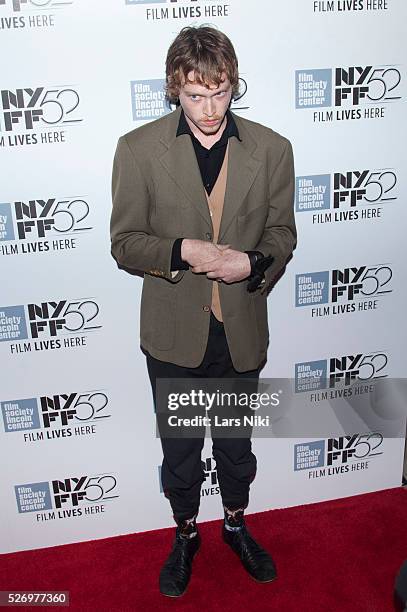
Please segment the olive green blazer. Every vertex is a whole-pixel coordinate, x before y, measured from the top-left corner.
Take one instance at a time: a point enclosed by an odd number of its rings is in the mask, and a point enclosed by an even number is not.
[[[197,367],[203,360],[208,338],[212,283],[204,274],[195,274],[188,270],[170,274],[172,247],[178,237],[212,240],[212,225],[205,193],[191,138],[187,135],[176,136],[181,107],[169,114],[133,130],[119,139],[113,165],[112,187],[111,244],[112,254],[119,266],[144,273],[140,326],[141,346],[155,358],[187,367]],[[289,141],[271,129],[233,114],[239,131],[241,141],[235,137],[230,138],[227,184],[218,242],[239,250],[257,250],[274,257],[273,265],[266,271],[266,283],[253,293],[247,292],[247,280],[231,284],[220,283],[219,290],[226,337],[235,369],[242,372],[257,368],[266,358],[269,335],[267,313],[267,291],[282,271],[296,244],[296,232],[293,207],[294,195],[294,173],[292,149]]]

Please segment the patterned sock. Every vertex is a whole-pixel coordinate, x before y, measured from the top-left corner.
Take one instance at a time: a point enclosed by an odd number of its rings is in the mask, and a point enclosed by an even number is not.
[[[176,521],[179,529],[180,536],[186,539],[190,539],[198,535],[196,523],[197,513],[194,516],[188,519],[183,520],[179,521]]]
[[[225,514],[224,522],[225,528],[230,531],[239,531],[244,525],[244,507],[233,510],[231,510],[224,506],[224,516]]]

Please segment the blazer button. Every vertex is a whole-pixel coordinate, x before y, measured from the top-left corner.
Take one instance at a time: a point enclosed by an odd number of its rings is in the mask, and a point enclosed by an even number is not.
[[[206,239],[208,240],[212,240],[212,234],[208,232],[205,235]]]
[[[210,311],[210,307],[211,306],[205,305],[202,307],[205,312],[209,312]]]

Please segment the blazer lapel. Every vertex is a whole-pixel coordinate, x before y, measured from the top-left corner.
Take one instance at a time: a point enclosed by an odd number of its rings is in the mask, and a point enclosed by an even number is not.
[[[219,243],[222,239],[253,183],[262,164],[263,163],[252,156],[252,151],[256,148],[256,144],[248,132],[243,127],[241,123],[234,115],[242,142],[233,136],[229,142],[229,150],[228,171],[225,198],[219,234]]]
[[[176,137],[176,132],[180,114],[180,108],[173,112],[173,121],[169,121],[167,132],[162,135],[161,141],[165,146],[165,151],[159,158],[161,163],[174,181],[205,221],[211,229],[212,224],[207,201],[203,184],[193,145],[190,137],[187,134]]]

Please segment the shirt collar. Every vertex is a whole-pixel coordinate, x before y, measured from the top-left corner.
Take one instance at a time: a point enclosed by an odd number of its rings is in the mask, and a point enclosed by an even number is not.
[[[225,141],[231,137],[236,136],[241,142],[241,140],[237,126],[232,114],[229,109],[226,111],[227,124],[220,140]],[[181,112],[176,136],[177,137],[184,134],[188,134],[195,138],[188,124],[183,110],[181,108]]]

